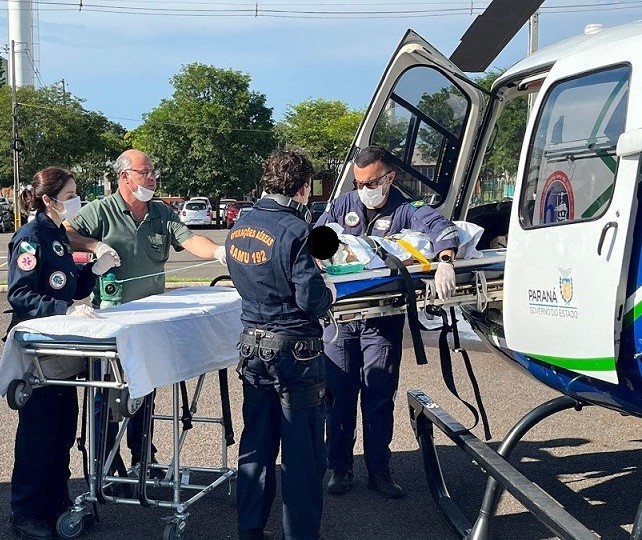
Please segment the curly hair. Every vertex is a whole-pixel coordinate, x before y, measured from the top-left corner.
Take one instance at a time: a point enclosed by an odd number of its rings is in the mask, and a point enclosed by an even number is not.
[[[265,191],[270,194],[282,194],[292,198],[307,182],[309,184],[314,174],[314,168],[310,160],[306,155],[299,151],[277,151],[267,158],[263,167],[264,170],[262,178]]]
[[[48,167],[34,174],[31,184],[20,192],[19,197],[19,203],[21,208],[26,212],[34,210],[45,211],[45,204],[42,198],[45,194],[51,198],[56,198],[57,196],[70,179],[74,179],[74,175],[70,172],[64,169],[57,167]]]

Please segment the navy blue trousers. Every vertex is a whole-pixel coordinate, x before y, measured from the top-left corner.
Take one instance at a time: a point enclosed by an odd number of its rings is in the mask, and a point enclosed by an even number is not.
[[[276,493],[276,461],[280,445],[281,453],[281,487],[283,503],[283,538],[289,540],[318,540],[323,504],[322,479],[328,466],[323,435],[324,404],[322,399],[320,405],[301,408],[289,408],[281,404],[279,392],[297,391],[324,381],[324,355],[304,364],[296,360],[289,354],[283,354],[267,364],[255,356],[250,358],[243,375],[243,411],[244,427],[240,441],[238,467],[237,494],[238,527],[241,538],[251,538],[250,530],[260,534],[267,522]]]
[[[371,319],[338,325],[339,335],[334,343],[328,343],[337,330],[334,326],[327,326],[324,333],[325,350],[328,360],[326,367],[328,396],[327,405],[327,437],[329,468],[342,473],[353,469],[353,452],[356,436],[357,401],[360,393],[363,424],[364,456],[369,474],[380,474],[388,470],[391,454],[389,448],[393,432],[394,397],[398,388],[402,348],[402,335],[405,315]]]
[[[68,490],[70,451],[75,439],[78,415],[77,389],[73,387],[53,386],[45,386],[33,390],[32,395],[19,412],[19,419],[15,444],[15,458],[11,484],[11,509],[15,514],[36,519],[54,520],[72,504]]]

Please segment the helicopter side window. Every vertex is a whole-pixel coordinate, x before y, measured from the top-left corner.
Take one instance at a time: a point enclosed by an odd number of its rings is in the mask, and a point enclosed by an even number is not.
[[[470,109],[469,98],[449,79],[434,67],[418,66],[406,70],[397,82],[389,99],[374,127],[371,142],[387,149],[396,159],[399,174],[395,183],[411,198],[422,199],[435,207],[446,198],[461,145],[461,139]]]
[[[540,113],[529,149],[529,158],[526,169],[527,178],[523,185],[519,206],[521,223],[526,228],[545,226],[596,219],[603,215],[611,201],[617,169],[616,146],[619,136],[624,133],[630,74],[629,66],[617,66],[562,81],[550,88]]]

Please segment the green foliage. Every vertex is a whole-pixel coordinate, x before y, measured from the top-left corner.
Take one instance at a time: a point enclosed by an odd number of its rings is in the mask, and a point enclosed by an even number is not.
[[[61,166],[76,172],[80,192],[84,192],[86,187],[102,180],[103,176],[111,171],[110,163],[127,147],[123,138],[125,131],[121,126],[110,121],[100,113],[85,110],[82,106],[82,100],[54,86],[39,89],[24,87],[17,89],[17,133],[23,147],[20,157],[19,169],[21,183],[28,183],[35,172],[45,167],[53,165]],[[13,186],[12,129],[12,99],[10,86],[1,86],[0,91],[0,143],[6,150],[0,153],[0,187]]]
[[[164,100],[144,118],[143,124],[130,134],[132,144],[152,156],[162,170],[161,184],[164,191],[183,196],[243,196],[259,183],[262,161],[276,147],[271,108],[267,107],[265,95],[250,90],[251,76],[237,71],[222,69],[198,63],[193,63],[183,67],[171,80],[174,90],[173,97]]]
[[[285,118],[277,127],[280,139],[285,142],[287,147],[298,147],[305,151],[313,161],[316,170],[328,168],[339,160],[343,159],[347,154],[363,115],[362,111],[350,110],[344,102],[336,100],[317,99],[304,101],[298,104],[289,106],[285,114]]]
[[[503,176],[510,178],[515,176],[517,169],[524,136],[528,113],[528,100],[523,97],[510,101],[503,109],[497,124],[497,133],[492,150],[483,162],[482,178],[495,178]],[[493,71],[477,79],[477,83],[489,90],[496,79],[501,75],[503,71]]]

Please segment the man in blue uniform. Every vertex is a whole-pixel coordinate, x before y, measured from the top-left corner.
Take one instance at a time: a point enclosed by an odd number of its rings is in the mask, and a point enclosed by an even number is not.
[[[243,409],[244,427],[239,447],[237,498],[239,535],[241,539],[262,539],[276,491],[275,465],[280,443],[282,460],[283,539],[312,540],[318,538],[323,504],[322,478],[325,473],[327,456],[323,438],[323,401],[325,393],[325,357],[323,353],[322,330],[319,320],[330,307],[335,294],[333,285],[325,283],[306,243],[311,228],[306,205],[310,193],[313,169],[308,158],[297,152],[277,152],[266,161],[262,180],[267,194],[231,229],[226,242],[228,268],[234,284],[242,298],[242,321],[245,328],[241,336],[239,372],[243,383]]]
[[[403,497],[403,490],[392,478],[389,465],[391,454],[389,447],[392,438],[394,399],[398,386],[402,347],[402,332],[404,324],[404,314],[353,322],[339,325],[337,340],[327,343],[335,334],[335,327],[328,327],[325,351],[329,359],[327,366],[328,408],[327,434],[329,466],[333,473],[328,485],[328,493],[341,494],[351,489],[353,478],[353,451],[356,434],[356,410],[359,393],[361,398],[365,460],[369,476],[368,487],[386,497],[394,499]],[[361,150],[354,161],[354,182],[356,189],[342,195],[332,202],[330,209],[319,218],[317,225],[336,223],[343,227],[346,234],[384,236],[396,233],[404,229],[412,229],[429,234],[440,262],[434,278],[439,298],[446,298],[454,292],[455,278],[452,262],[458,246],[456,227],[433,209],[422,202],[414,204],[392,185],[396,174],[392,158],[383,148],[371,146]]]

